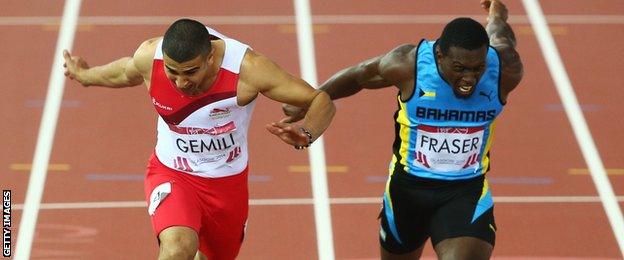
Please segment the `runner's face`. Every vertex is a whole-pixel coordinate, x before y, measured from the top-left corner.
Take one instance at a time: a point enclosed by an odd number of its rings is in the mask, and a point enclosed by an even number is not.
[[[207,74],[213,59],[212,51],[206,56],[202,54],[191,60],[179,63],[172,59],[170,59],[165,53],[163,59],[165,68],[165,72],[167,76],[176,87],[179,90],[185,94],[191,96],[201,95],[205,90],[202,83],[206,79],[211,77]]]
[[[474,50],[469,50],[453,46],[449,48],[448,52],[445,56],[437,47],[436,51],[440,72],[445,80],[452,86],[455,96],[462,98],[466,98],[472,95],[476,88],[478,82],[485,70],[487,51],[487,44],[482,47]]]

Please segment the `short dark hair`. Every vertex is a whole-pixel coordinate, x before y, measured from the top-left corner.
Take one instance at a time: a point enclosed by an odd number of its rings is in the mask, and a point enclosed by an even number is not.
[[[211,46],[210,35],[205,25],[195,20],[187,19],[179,19],[170,26],[166,32],[163,39],[162,50],[168,57],[178,62],[184,62],[195,58],[199,55],[207,55],[211,50]]]
[[[445,26],[439,39],[438,38],[438,43],[443,54],[447,54],[448,50],[453,46],[469,50],[475,50],[489,43],[489,39],[485,28],[478,22],[470,18],[463,17],[454,19]]]

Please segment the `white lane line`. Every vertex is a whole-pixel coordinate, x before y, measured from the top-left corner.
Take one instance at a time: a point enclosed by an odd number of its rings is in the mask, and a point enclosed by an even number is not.
[[[602,161],[584,117],[583,113],[579,105],[571,83],[560,56],[555,42],[553,38],[539,3],[537,0],[523,0],[524,5],[543,54],[561,100],[562,100],[567,116],[572,126],[577,141],[597,190],[619,246],[622,256],[624,256],[624,219]]]
[[[527,204],[550,203],[568,204],[581,203],[601,203],[600,197],[596,196],[494,196],[494,202],[500,204]],[[40,209],[43,210],[57,210],[80,209],[97,209],[120,208],[146,208],[146,201],[103,201],[99,202],[80,202],[58,203],[42,203]],[[313,205],[315,201],[311,198],[287,198],[283,199],[250,199],[248,203],[252,206],[290,206]],[[349,198],[333,198],[329,199],[330,204],[335,205],[340,205],[381,204],[381,197],[353,197]],[[23,204],[15,204],[11,209],[18,210],[23,210]],[[618,201],[624,202],[624,196],[617,196]]]
[[[332,260],[335,258],[333,241],[333,236],[329,198],[328,191],[326,164],[325,158],[323,137],[321,136],[313,143],[309,149],[309,158],[311,169],[311,180],[313,197],[318,257],[321,260]],[[312,29],[312,20],[309,0],[294,0],[297,35],[300,70],[302,75],[302,79],[306,81],[312,86],[317,87],[317,77],[314,40]]]
[[[50,75],[47,95],[40,126],[25,201],[25,205],[23,215],[21,219],[16,245],[15,260],[24,260],[29,259],[40,205],[44,189],[50,155],[52,149],[58,116],[63,95],[65,79],[62,65],[63,63],[63,49],[71,49],[77,24],[81,1],[79,0],[67,0],[65,3],[59,36],[57,40],[55,53]]]
[[[313,24],[434,24],[445,24],[459,16],[468,16],[480,20],[485,20],[486,16],[480,15],[469,15],[462,15],[316,15],[312,16]],[[168,25],[180,17],[174,16],[84,16],[79,19],[79,25]],[[266,25],[295,24],[295,16],[251,16],[196,16],[191,18],[213,25]],[[548,24],[624,24],[624,15],[550,15],[546,17]],[[58,25],[61,18],[54,16],[6,16],[0,18],[0,25],[4,26],[11,25],[17,26],[30,25]],[[509,23],[528,24],[529,20],[527,16],[521,15],[509,15]]]

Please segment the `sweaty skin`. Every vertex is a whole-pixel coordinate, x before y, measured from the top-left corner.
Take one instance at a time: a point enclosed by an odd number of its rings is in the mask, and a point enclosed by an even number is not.
[[[300,128],[304,128],[312,134],[312,141],[319,137],[328,126],[335,112],[335,108],[329,97],[325,92],[316,90],[299,78],[293,76],[285,71],[272,61],[263,55],[248,49],[241,66],[239,82],[237,88],[237,103],[242,106],[248,104],[260,94],[264,95],[276,101],[306,108],[305,121],[301,124],[295,124],[284,122],[273,122],[266,125],[267,130],[288,144],[298,146],[308,146],[310,139]],[[81,57],[73,56],[65,49],[64,53],[65,63],[65,75],[69,78],[78,82],[84,86],[101,86],[113,88],[132,87],[143,83],[149,89],[154,54],[161,36],[144,41],[137,49],[132,57],[124,57],[102,66],[90,67]],[[165,70],[167,75],[180,91],[191,96],[198,95],[208,90],[215,80],[223,58],[225,46],[223,40],[212,40],[212,52],[204,57],[199,56],[188,61],[179,63],[164,56]]]
[[[324,90],[335,100],[353,95],[364,89],[376,89],[394,86],[398,88],[401,94],[401,99],[406,100],[412,95],[414,83],[414,72],[416,45],[412,44],[403,44],[384,54],[364,61],[354,66],[341,70],[328,79],[319,89]],[[500,97],[502,102],[505,103],[510,92],[517,87],[523,76],[523,65],[516,49],[516,38],[511,28],[507,22],[508,12],[506,7],[499,1],[481,0],[480,5],[488,12],[487,23],[485,27],[488,34],[490,46],[496,49],[499,54],[501,63]],[[462,96],[471,96],[474,91],[474,86],[483,73],[486,49],[469,51],[451,47],[448,56],[440,57],[441,53],[436,52],[440,70],[446,81],[453,87],[455,95]],[[281,120],[285,122],[296,122],[302,119],[305,113],[305,109],[284,104],[283,109],[286,117]],[[465,80],[460,76],[462,72],[469,75]]]
[[[400,98],[405,101],[413,95],[414,87],[414,74],[417,46],[413,44],[403,44],[382,55],[368,59],[356,65],[344,69],[336,73],[321,85],[320,89],[324,90],[331,96],[332,100],[343,98],[354,95],[364,89],[376,89],[394,86],[400,90]],[[489,38],[489,45],[496,49],[499,55],[501,67],[500,76],[500,96],[501,102],[506,103],[509,93],[517,87],[523,75],[523,67],[520,57],[515,48],[516,40],[513,31],[507,22],[508,12],[505,6],[499,0],[480,0],[481,7],[488,12],[487,23],[485,28]],[[475,86],[485,70],[487,46],[474,50],[468,50],[455,47],[451,47],[447,54],[442,54],[438,47],[435,54],[438,68],[443,78],[453,89],[454,94],[461,98],[474,95]],[[463,236],[443,240],[434,246],[438,259],[489,259],[493,249],[492,245],[485,241],[478,238]],[[417,259],[421,256],[424,246],[402,255],[392,254],[380,246],[381,260],[396,259]],[[283,108],[286,115],[282,122],[295,122],[302,119],[306,109],[284,104]]]

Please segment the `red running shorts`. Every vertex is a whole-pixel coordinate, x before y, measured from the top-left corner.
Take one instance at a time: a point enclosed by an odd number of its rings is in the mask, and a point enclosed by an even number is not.
[[[171,169],[162,164],[153,153],[149,160],[145,182],[145,194],[154,233],[157,237],[166,228],[177,226],[189,227],[197,232],[199,240],[199,250],[210,259],[234,259],[238,254],[244,235],[244,231],[248,214],[248,168],[239,174],[220,178],[204,178]]]

